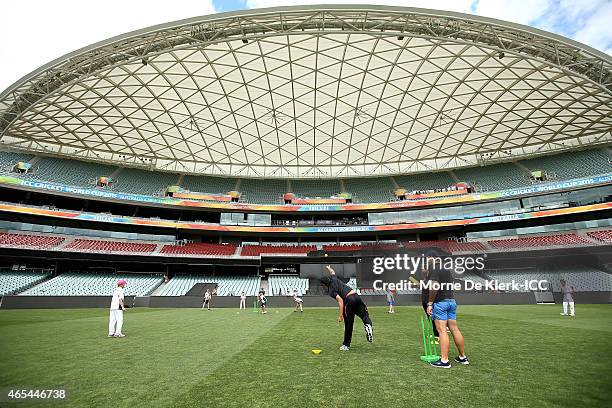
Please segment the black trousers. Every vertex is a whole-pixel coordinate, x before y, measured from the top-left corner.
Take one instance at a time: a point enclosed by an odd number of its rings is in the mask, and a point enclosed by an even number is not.
[[[372,322],[369,316],[367,307],[360,297],[361,296],[355,294],[347,297],[347,298],[344,302],[344,321],[345,327],[343,344],[349,347],[351,343],[355,314],[363,321],[364,325],[367,324],[372,325]]]
[[[432,322],[434,337],[439,337],[439,333],[435,324],[436,323],[432,321]],[[424,309],[426,314],[427,314],[427,302],[422,302],[423,308]]]

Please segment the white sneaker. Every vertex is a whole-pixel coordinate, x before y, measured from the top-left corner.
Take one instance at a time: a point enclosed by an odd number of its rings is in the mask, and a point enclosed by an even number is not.
[[[111,338],[116,336],[113,334],[109,334],[107,337]]]
[[[566,313],[560,313],[560,315],[564,316],[568,316],[567,315]]]
[[[121,338],[126,336],[123,334],[115,334],[114,337]]]
[[[349,347],[343,344],[339,349],[341,351],[349,351],[350,349]]]

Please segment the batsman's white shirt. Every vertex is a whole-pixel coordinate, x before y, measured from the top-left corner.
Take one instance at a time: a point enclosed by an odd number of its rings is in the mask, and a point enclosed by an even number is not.
[[[121,302],[119,301],[124,299],[124,290],[121,286],[117,286],[113,294],[112,301],[111,300],[110,310],[119,310],[120,303]]]

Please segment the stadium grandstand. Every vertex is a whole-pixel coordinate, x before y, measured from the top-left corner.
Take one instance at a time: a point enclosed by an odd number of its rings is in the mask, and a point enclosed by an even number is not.
[[[404,252],[414,254],[433,249],[456,256],[487,254],[493,275],[467,274],[477,280],[507,274],[496,262],[535,262],[549,252],[561,258],[597,254],[598,261],[568,275],[579,280],[588,275],[598,282],[609,272],[606,252],[612,242],[611,57],[566,38],[501,21],[451,13],[384,7],[371,14],[366,6],[269,9],[245,18],[240,15],[207,16],[142,30],[106,40],[42,66],[0,94],[0,246],[4,292],[26,296],[105,296],[112,280],[121,276],[134,281],[132,296],[182,298],[197,284],[216,284],[218,298],[235,296],[243,290],[252,296],[262,289],[273,297],[297,292],[315,297],[322,288],[303,270],[335,261],[356,266],[365,254]],[[365,295],[380,296],[382,291],[358,285],[356,268],[346,268],[346,278]],[[566,273],[560,270],[533,273],[552,278]],[[215,31],[220,41],[209,41]]]
[[[601,407],[610,402],[610,372],[612,280],[612,57],[571,39],[520,24],[455,12],[375,5],[301,5],[219,13],[156,25],[95,42],[36,68],[0,93],[0,340],[4,357],[0,369],[0,406],[18,406],[6,394],[25,391],[24,406],[45,388],[63,388],[61,406],[368,407],[456,406]],[[35,7],[7,43],[19,43],[26,34],[47,35],[34,17]],[[464,388],[451,396],[438,391],[451,380],[422,370],[452,367],[453,383]],[[103,11],[114,9],[134,25],[141,14],[100,2],[100,21],[108,28]],[[589,15],[605,20],[604,4],[589,2]],[[74,7],[49,6],[68,15],[88,5]],[[451,290],[424,287],[435,282],[454,284]],[[452,337],[457,354],[443,352]],[[555,7],[574,10],[563,2],[549,1]],[[47,15],[58,27],[75,28]],[[406,379],[418,379],[407,393]],[[585,20],[583,13],[563,20]]]

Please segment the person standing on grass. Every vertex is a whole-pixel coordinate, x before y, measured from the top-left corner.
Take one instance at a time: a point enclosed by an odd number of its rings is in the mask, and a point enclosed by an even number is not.
[[[202,306],[202,310],[205,308],[203,307],[207,307],[208,310],[210,310],[210,308],[211,294],[209,289],[207,289],[204,296],[204,301]]]
[[[387,289],[386,294],[387,304],[388,302],[389,308],[388,313],[393,314],[394,312],[395,300],[393,292],[389,289]]]
[[[108,337],[117,337],[119,338],[126,336],[122,334],[123,316],[123,310],[125,309],[124,298],[124,289],[127,284],[126,280],[120,278],[117,282],[117,286],[113,292],[110,308],[110,316]]]
[[[246,296],[244,290],[241,294],[240,299],[240,310],[245,309],[246,309]]]
[[[372,322],[369,316],[367,307],[355,290],[350,287],[338,279],[333,268],[329,265],[325,266],[329,272],[330,276],[322,276],[321,283],[327,287],[329,295],[337,301],[339,310],[338,322],[344,321],[345,328],[344,331],[344,339],[340,349],[342,351],[349,351],[351,346],[354,319],[355,315],[359,316],[364,325],[367,341],[371,343],[373,340]]]
[[[453,281],[453,277],[450,270],[440,267],[435,267],[436,259],[433,255],[426,258],[426,267],[429,271],[429,280],[432,284],[428,297],[427,310],[427,314],[432,317],[439,333],[439,338],[441,353],[441,357],[438,361],[430,363],[433,367],[442,368],[450,368],[451,366],[449,359],[450,341],[449,335],[447,332],[447,327],[449,328],[458,351],[459,355],[454,359],[458,364],[468,365],[469,362],[464,350],[464,339],[457,325],[456,316],[456,304],[452,287]]]
[[[259,293],[259,299],[262,312],[262,314],[267,314],[267,299],[265,295],[265,292],[262,288]]]
[[[295,307],[294,312],[298,312],[297,311],[299,308],[300,312],[303,312],[303,299],[298,296],[298,293],[296,289],[293,293],[294,303],[295,301]]]
[[[568,285],[564,278],[560,280],[561,290],[563,294],[563,313],[560,314],[567,317],[568,307],[568,303],[570,308],[570,317],[575,317],[575,309],[574,302],[572,294],[574,293],[574,287]]]

